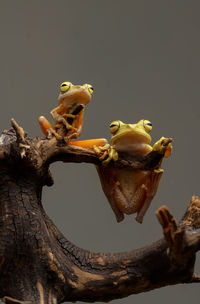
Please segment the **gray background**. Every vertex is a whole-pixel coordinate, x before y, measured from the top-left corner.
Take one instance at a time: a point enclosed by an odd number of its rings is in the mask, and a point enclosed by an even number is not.
[[[173,155],[162,163],[165,170],[158,193],[145,218],[143,225],[139,225],[134,219],[134,215],[127,217],[122,223],[118,224],[104,196],[93,165],[56,163],[51,167],[55,180],[55,186],[44,189],[43,200],[46,211],[65,235],[79,246],[94,251],[122,251],[140,247],[161,237],[162,233],[154,213],[159,206],[165,203],[179,220],[182,216],[192,195],[199,195],[199,162],[197,158],[200,147],[199,134],[199,106],[200,94],[199,90],[200,70],[200,20],[199,15],[200,1],[145,1],[113,0],[99,1],[95,0],[53,1],[6,1],[0,0],[0,28],[1,46],[0,51],[1,129],[10,128],[9,118],[13,117],[28,131],[30,136],[42,135],[36,118],[42,114],[50,119],[49,111],[57,105],[58,86],[61,82],[66,80],[77,84],[92,83],[95,89],[95,93],[86,111],[83,132],[81,138],[110,137],[108,125],[111,121],[119,119],[125,122],[133,123],[143,118],[151,120],[153,124],[152,136],[153,142],[162,136],[171,136],[175,139]],[[112,303],[161,303],[169,303],[169,293],[172,302],[196,302],[200,286],[195,284],[172,286],[114,301]]]

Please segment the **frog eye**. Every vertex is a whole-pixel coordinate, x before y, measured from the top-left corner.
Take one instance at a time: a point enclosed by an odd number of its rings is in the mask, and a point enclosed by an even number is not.
[[[152,123],[148,120],[143,120],[143,125],[145,130],[149,133],[152,129]]]
[[[119,130],[120,125],[120,121],[113,121],[110,125],[110,131],[113,135],[114,134]]]
[[[94,89],[92,85],[88,84],[87,83],[89,93],[92,95],[94,91]]]
[[[61,83],[60,87],[60,91],[63,92],[64,92],[68,91],[72,84],[72,83],[67,81],[62,83]]]

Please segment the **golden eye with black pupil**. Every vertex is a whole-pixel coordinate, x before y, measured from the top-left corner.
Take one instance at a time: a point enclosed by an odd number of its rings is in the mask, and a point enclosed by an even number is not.
[[[143,120],[143,125],[145,130],[149,133],[152,129],[152,123],[148,120]]]
[[[110,125],[110,132],[113,134],[115,134],[118,130],[120,126],[120,121],[113,121]]]
[[[94,89],[92,85],[88,84],[87,83],[89,93],[92,95],[94,91]]]
[[[60,87],[60,91],[63,92],[67,92],[70,88],[72,84],[71,82],[66,82],[68,81],[61,83]]]

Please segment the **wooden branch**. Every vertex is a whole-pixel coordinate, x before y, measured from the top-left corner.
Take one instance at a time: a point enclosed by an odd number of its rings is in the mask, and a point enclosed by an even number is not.
[[[58,161],[69,162],[74,162],[81,163],[79,162],[91,163],[97,165],[101,165],[99,158],[93,149],[86,149],[81,147],[70,145],[66,145],[66,143],[62,141],[57,141],[55,137],[50,140],[42,140],[39,144],[40,148],[44,153],[43,157],[44,163],[49,165],[54,162]],[[147,156],[135,157],[128,156],[121,153],[119,157],[118,161],[111,161],[108,167],[115,167],[122,168],[129,167],[135,169],[141,169],[146,170],[156,168],[161,160],[163,159],[164,155],[155,151],[151,151]],[[167,144],[173,140],[169,138],[166,141]]]
[[[25,157],[27,152],[30,148],[30,146],[26,144],[25,137],[25,132],[22,127],[19,126],[16,121],[12,118],[11,120],[11,124],[16,134],[17,140],[18,145],[20,150],[20,154],[21,158],[24,158]]]
[[[13,117],[11,120],[11,124],[16,134],[18,141],[20,141],[24,143],[25,141],[25,132],[22,127],[20,127],[14,119]]]
[[[183,283],[199,282],[200,280],[194,273],[195,254],[200,248],[200,199],[193,196],[187,211],[180,224],[177,224],[167,207],[161,207],[157,212],[158,219],[163,229],[164,238],[143,248],[128,252],[116,253],[95,253],[79,248],[67,240],[48,217],[43,209],[41,199],[43,185],[51,185],[53,181],[48,167],[53,161],[75,162],[85,162],[101,165],[94,151],[67,145],[61,141],[36,138],[28,138],[22,128],[12,120],[13,129],[9,131],[4,131],[1,148],[4,160],[0,162],[0,275],[0,297],[4,303],[34,303],[49,304],[62,303],[66,301],[80,301],[87,302],[102,301],[106,302],[115,299],[169,285]],[[118,161],[112,163],[108,166],[129,167],[146,170],[156,168],[162,160],[163,156],[155,151],[140,159],[128,158],[121,154]],[[20,148],[25,148],[25,154]]]

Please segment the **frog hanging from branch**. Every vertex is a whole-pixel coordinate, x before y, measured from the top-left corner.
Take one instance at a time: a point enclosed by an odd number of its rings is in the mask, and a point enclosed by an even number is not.
[[[126,124],[119,120],[115,121],[110,124],[110,130],[112,135],[111,140],[111,144],[106,143],[103,147],[102,144],[102,139],[77,141],[71,143],[74,145],[78,145],[87,148],[93,147],[102,163],[102,166],[96,166],[100,179],[103,190],[114,212],[118,223],[124,219],[124,214],[130,214],[137,213],[136,220],[142,224],[143,218],[151,203],[157,191],[161,177],[162,177],[164,170],[160,168],[162,160],[162,158],[157,167],[147,170],[134,169],[130,167],[128,168],[119,168],[110,166],[111,161],[117,161],[120,153],[122,155],[141,160],[142,157],[146,157],[151,151],[156,151],[164,157],[168,157],[171,153],[172,148],[171,141],[173,139],[162,137],[151,147],[151,139],[150,132],[152,128],[152,123],[148,120],[143,119],[135,124]]]

